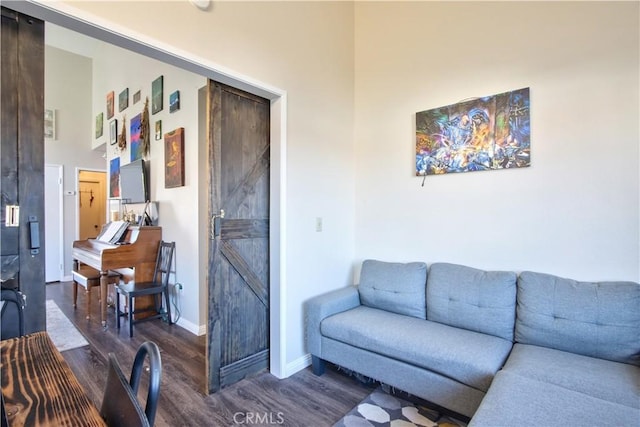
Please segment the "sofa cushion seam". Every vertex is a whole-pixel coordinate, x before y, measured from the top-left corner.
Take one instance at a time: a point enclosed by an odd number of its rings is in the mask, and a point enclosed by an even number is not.
[[[547,381],[545,381],[522,374],[510,368],[504,369],[504,368],[497,372],[504,372],[515,375],[521,378],[527,379],[539,383],[548,385],[553,386],[585,396],[600,400],[601,401],[610,403],[628,408],[636,409],[636,410],[640,411],[640,407],[638,408],[631,406],[623,404],[619,402],[606,399],[581,391],[566,387],[562,385]],[[490,389],[493,384],[493,379],[489,388]]]

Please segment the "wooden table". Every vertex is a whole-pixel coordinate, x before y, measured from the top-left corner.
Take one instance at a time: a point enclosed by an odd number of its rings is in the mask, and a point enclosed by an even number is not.
[[[0,374],[3,397],[10,427],[17,426],[106,426],[99,413],[87,395],[70,368],[54,345],[46,332],[38,332],[27,336],[0,341]]]

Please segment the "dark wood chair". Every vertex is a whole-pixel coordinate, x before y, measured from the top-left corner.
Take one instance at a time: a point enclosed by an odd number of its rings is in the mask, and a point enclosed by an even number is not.
[[[86,265],[81,265],[77,266],[77,270],[72,271],[72,278],[74,286],[73,289],[73,304],[74,310],[77,306],[78,285],[85,287],[86,303],[86,319],[90,319],[90,297],[92,287],[100,287],[100,271]],[[119,282],[121,276],[118,272],[109,271],[108,276],[109,284],[115,284]]]
[[[3,280],[0,296],[0,340],[24,336],[25,331],[24,324],[24,315],[23,311],[26,303],[24,294],[18,290],[16,280],[12,278],[13,279]]]
[[[108,427],[153,427],[159,398],[162,367],[160,352],[158,347],[155,343],[146,341],[140,346],[134,360],[131,376],[129,382],[125,377],[114,353],[109,353],[109,367],[103,400],[100,412]],[[149,386],[144,412],[137,396],[144,362],[148,355],[149,362]]]
[[[116,306],[117,328],[120,329],[120,317],[125,314],[120,311],[119,295],[122,295],[127,298],[127,309],[129,325],[129,336],[133,337],[133,324],[143,321],[166,317],[167,323],[172,324],[169,289],[169,278],[173,261],[173,256],[175,248],[175,242],[169,242],[161,241],[158,250],[155,268],[152,282],[134,282],[125,283],[121,282],[116,285]],[[153,307],[134,310],[134,298],[147,295],[153,295],[155,303]],[[146,317],[134,320],[134,315],[146,312],[156,312]],[[162,311],[162,297],[164,295],[166,310]]]

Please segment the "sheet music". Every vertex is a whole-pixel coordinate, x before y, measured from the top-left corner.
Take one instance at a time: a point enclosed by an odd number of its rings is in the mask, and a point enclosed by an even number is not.
[[[128,221],[113,221],[106,225],[100,235],[95,239],[103,242],[112,243],[117,243],[122,235],[126,230],[129,225]]]

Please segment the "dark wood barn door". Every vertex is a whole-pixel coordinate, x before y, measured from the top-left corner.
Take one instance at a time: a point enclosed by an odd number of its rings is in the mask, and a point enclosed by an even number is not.
[[[27,296],[24,317],[26,334],[45,329],[45,266],[44,243],[44,22],[2,7],[1,12],[1,71],[1,98],[0,109],[1,135],[0,139],[1,169],[1,248],[2,280],[15,278],[19,288]]]
[[[212,218],[210,229],[209,261],[208,338],[207,354],[208,392],[214,392],[247,376],[268,368],[269,355],[269,224],[270,104],[267,100],[215,82],[208,81],[210,199],[209,208]]]

